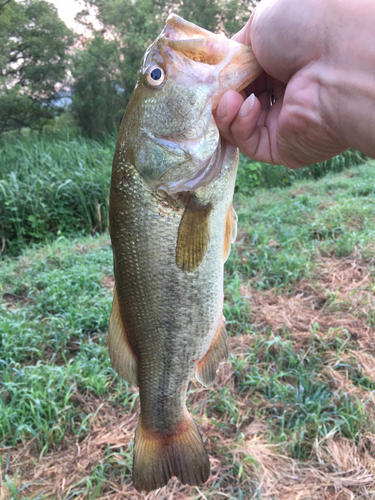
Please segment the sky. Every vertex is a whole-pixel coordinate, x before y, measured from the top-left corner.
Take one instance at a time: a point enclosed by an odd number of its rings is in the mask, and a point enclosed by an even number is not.
[[[76,32],[81,33],[84,31],[84,28],[77,23],[75,23],[74,18],[77,13],[84,8],[84,4],[78,0],[47,0],[53,4],[57,7],[59,16],[65,23],[68,27],[75,30]]]

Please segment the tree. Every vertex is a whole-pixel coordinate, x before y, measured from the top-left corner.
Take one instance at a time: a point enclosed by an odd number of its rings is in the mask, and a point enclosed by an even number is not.
[[[99,137],[112,132],[119,126],[124,112],[123,85],[123,79],[121,75],[121,66],[120,53],[117,49],[117,43],[103,38],[102,33],[98,32],[86,44],[85,49],[77,51],[72,60],[72,74],[74,81],[72,100],[72,110],[80,126],[85,134],[92,137]]]
[[[73,44],[73,34],[58,16],[56,8],[44,0],[24,0],[20,2],[2,0],[0,4],[0,133],[7,130],[28,126],[35,126],[41,119],[53,116],[50,104],[56,92],[56,84],[63,82],[66,76],[68,47]]]
[[[99,0],[87,2],[88,7],[96,7],[102,29],[95,31],[86,18],[88,10],[80,13],[79,19],[84,24],[94,33],[94,39],[83,40],[83,49],[76,53],[72,60],[71,72],[74,78],[74,91],[72,95],[72,110],[79,124],[88,136],[98,137],[119,127],[128,100],[134,87],[142,57],[147,47],[160,31],[163,23],[158,4],[151,0]]]
[[[109,131],[112,124],[119,125],[124,109],[134,87],[141,61],[145,51],[150,44],[159,34],[170,12],[176,12],[190,21],[212,31],[223,31],[229,36],[240,29],[249,17],[256,0],[249,2],[245,0],[180,0],[173,2],[165,0],[86,0],[87,10],[80,12],[79,20],[93,31],[93,27],[88,20],[88,14],[94,6],[103,29],[95,32],[94,40],[84,41],[84,50],[73,59],[72,72],[76,79],[72,107],[76,117],[87,134],[96,136]],[[100,56],[99,46],[105,53],[105,59]]]

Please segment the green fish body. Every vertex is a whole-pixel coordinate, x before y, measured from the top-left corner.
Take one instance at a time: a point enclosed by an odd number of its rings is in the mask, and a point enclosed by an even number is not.
[[[172,14],[168,19],[163,32],[145,54],[138,81],[125,113],[116,148],[113,166],[110,200],[110,230],[114,254],[115,292],[109,328],[109,350],[112,363],[117,372],[131,384],[139,386],[141,408],[134,449],[133,478],[136,489],[148,491],[163,487],[174,474],[183,484],[200,485],[209,478],[209,459],[197,428],[186,407],[186,392],[189,381],[194,375],[204,385],[212,385],[218,366],[229,357],[223,314],[223,267],[236,233],[236,217],[232,204],[239,152],[219,136],[211,111],[227,88],[241,89],[259,74],[260,69],[250,49],[219,35],[214,35]]]

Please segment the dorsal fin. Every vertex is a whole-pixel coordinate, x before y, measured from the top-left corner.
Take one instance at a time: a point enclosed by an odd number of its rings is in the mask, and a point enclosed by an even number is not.
[[[229,256],[231,245],[235,240],[237,235],[237,221],[238,219],[232,203],[229,208],[227,212],[226,219],[226,224],[224,240],[223,259],[225,263]]]

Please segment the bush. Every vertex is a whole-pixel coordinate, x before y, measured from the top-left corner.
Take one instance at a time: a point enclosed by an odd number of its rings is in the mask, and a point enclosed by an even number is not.
[[[267,188],[284,187],[289,186],[297,180],[310,179],[318,179],[330,173],[338,173],[351,166],[361,164],[366,161],[366,156],[355,150],[348,150],[340,155],[321,163],[303,167],[297,170],[292,170],[280,165],[272,165],[260,162],[254,162],[241,154],[240,157],[236,185],[236,191],[247,195],[253,193],[256,188],[260,187]]]

